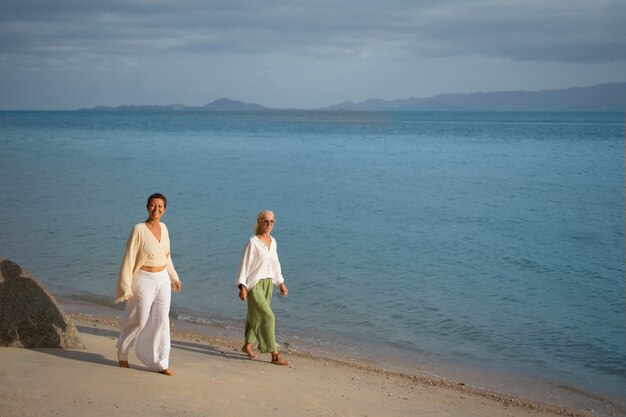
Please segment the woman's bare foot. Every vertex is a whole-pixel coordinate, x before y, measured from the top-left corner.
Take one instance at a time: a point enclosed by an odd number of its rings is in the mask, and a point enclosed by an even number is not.
[[[244,344],[241,350],[242,350],[242,352],[246,353],[251,360],[256,358],[256,356],[253,352],[253,349],[251,344]]]
[[[129,364],[127,360],[119,360],[119,367],[124,368],[129,368]]]
[[[174,376],[175,374],[175,372],[168,368],[165,369],[157,372],[169,376]]]
[[[272,353],[271,363],[274,364],[278,365],[285,366],[289,364],[289,362],[280,358],[280,354],[278,353]]]

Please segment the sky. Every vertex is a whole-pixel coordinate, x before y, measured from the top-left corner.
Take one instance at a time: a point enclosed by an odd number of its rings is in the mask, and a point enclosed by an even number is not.
[[[200,106],[224,97],[276,108],[315,109],[347,101],[359,102],[372,98],[392,99],[421,98],[447,93],[556,89],[626,81],[626,0],[189,0],[0,0],[0,110],[61,110],[104,105],[147,104]]]

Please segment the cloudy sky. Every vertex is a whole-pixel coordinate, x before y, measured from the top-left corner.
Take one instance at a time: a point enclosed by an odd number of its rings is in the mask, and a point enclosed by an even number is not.
[[[317,108],[345,101],[361,101],[371,98],[393,99],[479,91],[534,90],[592,85],[607,82],[626,81],[626,0],[169,0],[0,0],[0,109],[70,109],[100,105],[143,104],[169,104],[202,105],[223,97],[280,108]]]

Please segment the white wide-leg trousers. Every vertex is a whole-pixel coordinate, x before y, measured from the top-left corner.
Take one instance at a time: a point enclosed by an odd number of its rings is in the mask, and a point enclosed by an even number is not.
[[[169,368],[170,338],[169,313],[171,298],[171,284],[167,270],[155,273],[139,270],[133,279],[132,288],[133,295],[127,303],[121,322],[121,333],[117,344],[119,360],[127,360],[130,349],[135,345],[135,353],[137,357],[144,365],[152,370],[159,371]]]

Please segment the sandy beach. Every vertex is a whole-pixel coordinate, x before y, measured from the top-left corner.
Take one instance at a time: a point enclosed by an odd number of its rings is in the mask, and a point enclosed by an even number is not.
[[[114,347],[119,333],[117,310],[92,307],[91,313],[85,313],[82,305],[63,305],[78,329],[86,350],[0,348],[0,417],[29,416],[108,416],[112,415],[157,416],[242,416],[247,415],[278,416],[405,416],[432,415],[462,417],[483,416],[513,417],[534,416],[590,416],[605,415],[596,410],[563,409],[469,387],[461,383],[386,371],[371,364],[312,355],[305,352],[286,351],[284,356],[291,362],[287,367],[272,366],[264,354],[252,362],[238,350],[240,342],[230,335],[198,333],[174,321],[170,366],[177,372],[173,378],[148,371],[131,355],[131,369],[118,368]],[[621,415],[618,411],[608,411],[606,415]]]

